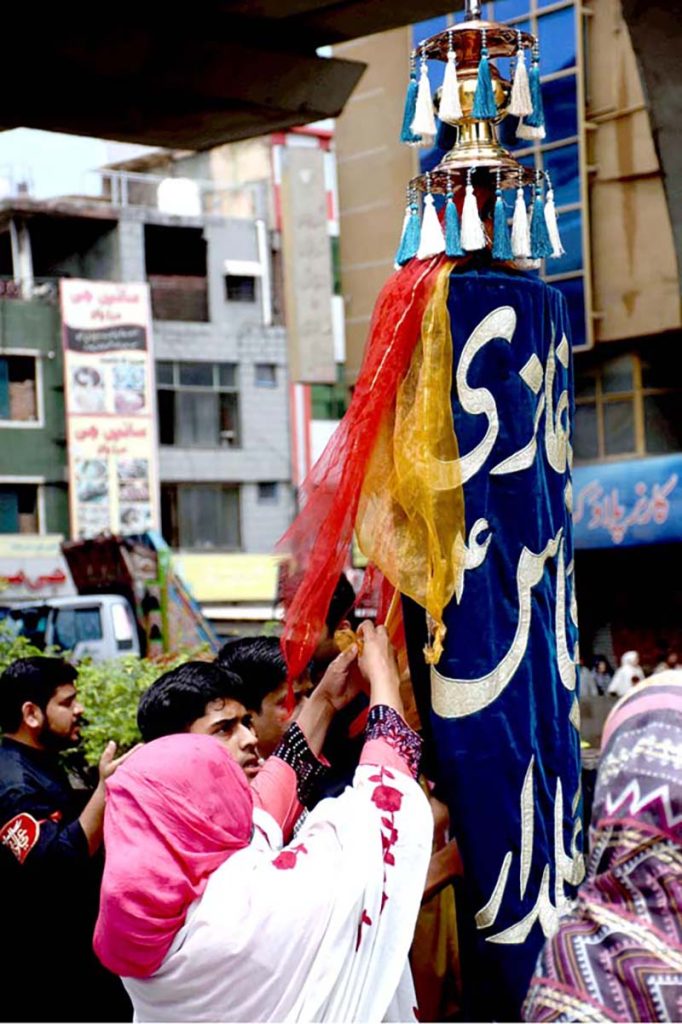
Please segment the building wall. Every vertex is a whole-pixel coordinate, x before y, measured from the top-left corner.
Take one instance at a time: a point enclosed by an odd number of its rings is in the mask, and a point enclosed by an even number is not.
[[[119,247],[122,280],[145,280],[144,223],[195,227],[202,224],[207,247],[207,272],[209,323],[154,320],[154,348],[156,361],[234,362],[238,364],[240,447],[207,449],[161,446],[160,451],[160,483],[240,483],[241,549],[248,553],[268,552],[290,523],[294,508],[291,480],[286,333],[282,327],[264,327],[260,291],[260,281],[256,280],[256,302],[228,301],[225,292],[225,259],[258,261],[256,231],[252,220],[211,216],[204,219],[170,217],[138,208],[128,212],[119,225]],[[277,387],[259,387],[255,381],[255,366],[260,362],[277,366]],[[278,483],[276,503],[263,503],[258,501],[258,482]]]
[[[588,87],[589,161],[593,169],[591,181],[591,211],[595,325],[596,340],[607,341],[650,335],[681,326],[679,275],[669,214],[643,90],[630,37],[619,0],[600,0],[592,6],[587,35]]]
[[[12,478],[19,483],[23,477],[29,484],[34,477],[43,479],[42,496],[44,519],[40,524],[41,532],[68,533],[68,515],[66,486],[65,428],[63,390],[63,369],[59,312],[56,306],[37,299],[27,302],[12,299],[0,301],[0,354],[5,350],[20,349],[35,355],[40,367],[38,379],[44,416],[43,425],[22,427],[0,426],[0,481]]]
[[[399,143],[399,139],[412,31],[408,27],[349,42],[334,48],[335,56],[364,62],[369,66],[337,122],[335,136],[337,151],[341,262],[341,282],[346,314],[346,374],[349,384],[355,381],[360,367],[373,307],[380,289],[392,271],[404,214],[406,185],[417,172],[415,151]]]

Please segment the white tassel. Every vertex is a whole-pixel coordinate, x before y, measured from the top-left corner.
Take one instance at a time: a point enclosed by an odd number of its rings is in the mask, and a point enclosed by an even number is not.
[[[533,107],[530,93],[528,73],[523,49],[518,49],[517,59],[510,101],[509,113],[520,118],[532,113]]]
[[[557,216],[554,198],[554,192],[551,188],[547,193],[544,211],[545,220],[552,248],[552,258],[558,258],[565,254],[561,240],[557,220]]]
[[[517,192],[512,225],[511,239],[512,249],[515,258],[530,258],[530,236],[528,216],[523,187],[518,187]]]
[[[486,244],[486,238],[480,218],[476,196],[472,184],[466,186],[465,198],[463,206],[461,226],[461,240],[462,248],[466,251],[473,251],[485,248]]]
[[[456,54],[451,49],[448,53],[442,88],[439,116],[441,120],[450,123],[456,122],[462,119],[463,115],[460,99],[456,68]]]
[[[430,145],[435,137],[437,131],[427,67],[425,60],[422,63],[417,95],[415,114],[411,127],[413,134],[422,136],[422,145]]]
[[[445,251],[445,241],[443,231],[435,208],[433,196],[428,192],[424,199],[424,208],[421,228],[419,249],[416,257],[421,260],[429,258]]]
[[[546,136],[546,130],[544,126],[540,127],[532,127],[527,125],[522,121],[520,121],[517,127],[516,132],[517,139],[526,140],[543,140]]]

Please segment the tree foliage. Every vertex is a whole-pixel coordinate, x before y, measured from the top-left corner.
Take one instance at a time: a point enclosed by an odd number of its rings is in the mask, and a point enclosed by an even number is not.
[[[119,753],[123,753],[141,740],[136,719],[139,699],[142,693],[161,675],[191,658],[200,659],[213,657],[208,647],[190,651],[183,651],[155,659],[142,659],[133,655],[98,663],[85,660],[76,665],[78,673],[77,687],[79,699],[84,708],[84,721],[82,731],[82,750],[88,763],[92,765],[97,763],[108,741],[112,739],[116,741]],[[18,658],[54,654],[54,651],[41,651],[23,637],[14,637],[0,624],[0,672]]]

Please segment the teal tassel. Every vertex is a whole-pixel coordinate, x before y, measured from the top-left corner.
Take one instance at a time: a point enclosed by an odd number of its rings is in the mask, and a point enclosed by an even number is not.
[[[512,248],[506,209],[503,199],[501,191],[498,190],[495,204],[494,215],[494,233],[492,255],[494,259],[505,261],[514,259]]]
[[[540,191],[536,191],[533,207],[533,213],[530,228],[530,236],[531,258],[535,260],[552,256],[553,250],[546,224],[542,199]]]
[[[473,107],[472,116],[475,120],[492,119],[497,117],[498,111],[494,95],[487,47],[482,47],[478,70],[478,77]]]
[[[464,251],[461,246],[460,227],[458,212],[453,198],[453,194],[449,191],[447,198],[445,217],[445,255],[449,257],[464,256]]]
[[[528,127],[540,129],[545,127],[545,121],[540,78],[540,71],[538,62],[534,60],[531,67],[529,75],[529,86],[531,99],[533,108],[532,113],[524,118],[524,122]]]
[[[419,247],[421,226],[420,224],[419,213],[417,203],[410,203],[410,213],[396,256],[395,262],[400,266],[404,266],[408,261],[416,256]]]
[[[417,81],[416,70],[413,68],[410,73],[409,83],[407,88],[404,111],[402,126],[400,137],[401,142],[413,145],[419,144],[422,141],[421,136],[412,132],[411,126],[415,116],[418,85]]]

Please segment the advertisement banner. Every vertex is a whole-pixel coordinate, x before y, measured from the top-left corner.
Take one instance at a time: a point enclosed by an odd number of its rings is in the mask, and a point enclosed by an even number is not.
[[[623,547],[646,544],[682,541],[682,453],[673,455],[587,466],[575,467],[573,475],[574,501],[574,536],[576,549]]]
[[[63,330],[65,397],[67,431],[71,533],[73,539],[88,539],[105,531],[127,534],[159,529],[160,523],[152,328],[148,285],[65,279],[59,283]]]

